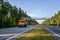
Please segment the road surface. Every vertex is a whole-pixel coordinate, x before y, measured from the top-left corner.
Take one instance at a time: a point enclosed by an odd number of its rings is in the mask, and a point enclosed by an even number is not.
[[[60,40],[60,27],[54,26],[45,26],[43,27],[49,31],[54,34],[55,37],[56,35],[57,40]]]
[[[25,28],[17,28],[19,27],[14,28],[10,28],[4,29],[0,29],[0,40],[3,40],[12,39],[10,38],[14,36],[15,38],[15,35],[17,35],[21,33],[21,34],[27,31],[28,31],[33,28],[37,26],[36,25],[34,26],[28,26]]]
[[[17,26],[16,28],[7,28],[7,29],[0,29],[0,40],[7,40],[7,39],[10,39],[16,36],[16,35],[21,35],[23,33],[32,29],[32,28],[35,28],[37,25],[34,26],[27,26],[26,28],[18,28]],[[56,26],[53,27],[53,26],[45,26],[45,25],[41,25],[44,26],[44,28],[46,28],[47,30],[50,31],[51,33],[55,34],[56,37],[57,39],[57,40],[60,40],[60,28],[56,27]],[[56,35],[56,34],[58,34]],[[57,36],[57,35],[59,35]],[[52,32],[51,31],[52,31]]]

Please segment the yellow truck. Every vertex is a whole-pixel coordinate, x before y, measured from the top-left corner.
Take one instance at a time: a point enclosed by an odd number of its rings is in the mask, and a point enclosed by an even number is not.
[[[27,22],[24,20],[18,20],[18,27],[27,27]]]

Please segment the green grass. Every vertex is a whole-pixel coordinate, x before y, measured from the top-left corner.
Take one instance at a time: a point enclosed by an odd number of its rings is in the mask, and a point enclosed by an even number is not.
[[[56,40],[54,36],[41,26],[39,26],[35,28],[21,35],[21,36],[16,39],[17,40]]]

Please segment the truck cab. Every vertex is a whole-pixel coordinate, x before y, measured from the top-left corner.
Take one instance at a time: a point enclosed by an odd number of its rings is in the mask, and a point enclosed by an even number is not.
[[[24,20],[18,20],[18,27],[27,27],[27,22]]]

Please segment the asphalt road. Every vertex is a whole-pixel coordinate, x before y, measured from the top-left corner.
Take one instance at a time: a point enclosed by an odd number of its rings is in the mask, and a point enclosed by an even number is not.
[[[56,35],[56,39],[59,40],[60,40],[60,27],[54,26],[44,26],[47,30],[54,34],[55,37]]]
[[[37,26],[37,25],[33,26],[28,26],[25,28],[17,28],[19,27],[13,28],[1,29],[0,30],[0,40],[5,40],[10,38],[20,33],[22,33],[20,35],[25,32],[28,31]],[[52,32],[50,33],[54,32],[53,35],[55,33],[59,35],[59,36],[57,36],[55,35],[57,39],[58,40],[60,40],[60,31],[60,27],[52,26],[46,26],[44,25],[45,28],[50,30],[47,31],[51,30]]]
[[[29,30],[30,29],[34,28],[36,25],[34,26],[28,26],[25,28],[17,28],[19,27],[14,28],[10,28],[4,29],[0,29],[0,40],[5,40],[16,35],[16,34],[23,33],[25,30],[25,32]]]

